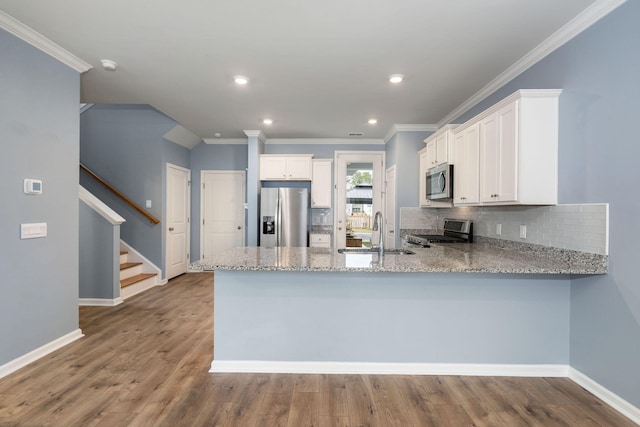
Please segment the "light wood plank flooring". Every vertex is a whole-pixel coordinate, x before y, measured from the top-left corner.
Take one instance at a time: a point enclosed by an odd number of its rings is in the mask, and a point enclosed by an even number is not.
[[[85,337],[0,380],[0,426],[362,426],[631,426],[635,425],[568,379],[538,378],[433,376],[329,375],[235,374],[209,374],[213,342],[213,274],[187,274],[130,299],[117,307],[80,307],[80,324]]]

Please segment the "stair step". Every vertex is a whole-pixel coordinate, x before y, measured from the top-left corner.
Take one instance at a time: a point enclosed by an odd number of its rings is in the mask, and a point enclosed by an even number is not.
[[[120,269],[121,271],[141,265],[142,265],[142,262],[128,262],[120,264]]]
[[[157,276],[157,274],[153,273],[142,273],[137,275],[121,280],[121,288],[125,288],[126,287],[147,279],[151,277]]]

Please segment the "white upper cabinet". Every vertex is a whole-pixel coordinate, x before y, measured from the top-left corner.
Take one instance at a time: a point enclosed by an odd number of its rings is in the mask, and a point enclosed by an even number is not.
[[[457,125],[446,125],[424,140],[426,147],[425,156],[426,167],[429,169],[447,163],[451,161],[451,154],[453,142],[453,136],[452,131]]]
[[[519,90],[472,119],[455,129],[454,204],[459,205],[557,205],[558,180],[558,100],[561,90]],[[476,201],[470,194],[469,188],[472,180],[472,174],[479,189],[479,195]],[[477,165],[473,160],[473,139],[477,139],[479,161]]]
[[[273,155],[267,154],[265,155],[260,155],[260,180],[284,181],[285,180],[310,181],[312,173],[312,155]]]
[[[332,208],[332,159],[314,159],[312,162],[311,198],[311,208]]]
[[[481,123],[480,163],[481,167],[480,184],[480,201],[483,203],[516,202],[518,198],[517,189],[518,185],[517,130],[517,122],[518,100],[484,119]]]
[[[479,203],[479,157],[480,135],[480,124],[478,123],[454,133],[455,164],[454,167],[454,205],[475,205]]]

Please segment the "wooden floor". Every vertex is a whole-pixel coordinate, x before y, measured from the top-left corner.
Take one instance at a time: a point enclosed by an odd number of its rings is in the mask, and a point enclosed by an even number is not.
[[[212,353],[213,275],[204,273],[185,275],[130,299],[117,307],[80,307],[80,324],[85,337],[0,380],[0,426],[296,426],[614,426],[619,427],[635,425],[568,379],[538,378],[431,376],[329,375],[241,374],[208,374]]]

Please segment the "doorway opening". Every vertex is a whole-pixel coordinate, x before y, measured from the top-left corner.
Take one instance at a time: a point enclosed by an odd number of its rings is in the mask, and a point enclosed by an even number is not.
[[[334,248],[353,247],[371,247],[379,237],[378,232],[372,231],[375,212],[383,209],[384,186],[383,188],[384,152],[356,152],[336,151],[335,156],[336,171],[335,172],[336,192],[334,224]]]

